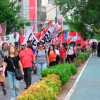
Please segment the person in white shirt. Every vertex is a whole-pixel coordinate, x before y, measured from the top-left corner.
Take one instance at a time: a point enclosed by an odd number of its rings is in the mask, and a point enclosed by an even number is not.
[[[74,53],[74,48],[71,44],[70,46],[69,44],[67,52],[67,57],[68,63],[72,63],[74,59],[74,55],[75,51]]]

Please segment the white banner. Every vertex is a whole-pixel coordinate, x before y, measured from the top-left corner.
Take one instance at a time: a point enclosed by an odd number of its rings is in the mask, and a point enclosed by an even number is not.
[[[0,36],[0,41],[1,43],[5,42],[14,44],[14,43],[19,41],[19,33],[18,32],[14,32],[14,33],[8,35],[2,36]]]
[[[45,43],[49,43],[52,39],[56,37],[61,29],[61,25],[57,24],[52,24],[52,25],[48,27],[48,29],[43,35],[40,41],[42,41],[45,45]],[[32,41],[32,45],[35,46],[37,46],[37,44],[39,41],[36,37],[34,33],[33,32],[32,27],[27,27],[25,31],[25,35],[24,33],[25,39],[26,44],[27,42],[27,41],[31,40]],[[14,43],[19,41],[19,37],[20,37],[18,32],[12,32],[14,33],[5,36],[1,36],[0,39],[0,41],[4,42],[5,41],[9,43],[15,44]]]

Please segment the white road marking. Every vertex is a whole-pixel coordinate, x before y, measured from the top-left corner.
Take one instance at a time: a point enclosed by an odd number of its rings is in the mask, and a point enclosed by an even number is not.
[[[66,95],[64,100],[70,100],[71,96],[75,90],[78,83],[82,75],[86,68],[89,61],[92,56],[91,54],[90,56],[86,62],[84,66],[76,80],[73,86],[69,91],[67,95]]]

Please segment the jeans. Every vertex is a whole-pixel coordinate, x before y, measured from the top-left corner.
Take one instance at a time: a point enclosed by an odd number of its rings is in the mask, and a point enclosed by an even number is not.
[[[13,100],[16,100],[16,96],[18,96],[19,92],[19,82],[20,81],[16,80],[14,72],[7,71],[8,79],[10,90],[11,98],[13,98]]]
[[[41,75],[42,71],[46,69],[47,67],[47,63],[37,63],[37,74],[41,79],[42,76]]]
[[[24,79],[26,86],[27,89],[31,84],[32,78],[32,68],[25,68],[23,69],[24,71]]]

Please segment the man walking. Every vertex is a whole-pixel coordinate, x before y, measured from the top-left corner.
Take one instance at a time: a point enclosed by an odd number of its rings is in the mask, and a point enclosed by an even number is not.
[[[34,58],[34,57],[33,53],[31,49],[27,47],[25,43],[22,43],[21,46],[21,51],[19,53],[20,60],[22,64],[24,73],[24,80],[26,84],[26,89],[31,85],[32,75],[31,77],[32,70],[32,66]]]

